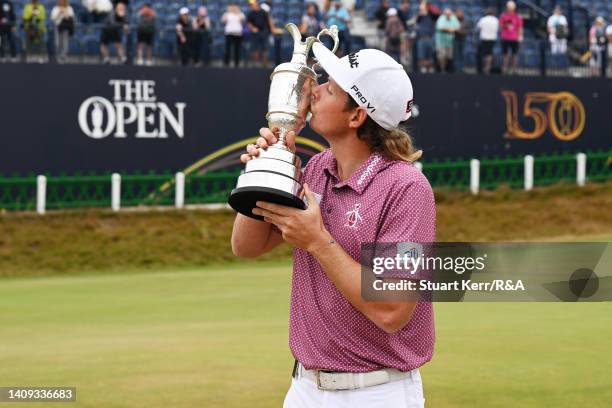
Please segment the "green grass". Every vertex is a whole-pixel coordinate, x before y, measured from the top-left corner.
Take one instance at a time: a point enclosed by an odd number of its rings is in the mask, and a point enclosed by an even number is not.
[[[161,268],[184,269],[236,262],[229,246],[234,215],[232,211],[158,211],[113,213],[108,210],[95,210],[55,212],[42,217],[35,214],[12,213],[0,214],[0,277],[19,276],[77,275],[93,271],[120,272],[133,269],[156,271]],[[589,184],[582,188],[565,184],[539,188],[529,192],[500,188],[495,191],[483,191],[478,197],[466,193],[437,190],[437,239],[444,242],[479,241],[539,241],[584,239],[585,236],[612,236],[612,211],[605,211],[612,207],[612,182]],[[286,244],[256,260],[265,262],[281,258],[290,260],[291,248]]]
[[[0,385],[77,386],[78,407],[280,407],[288,385],[292,361],[287,344],[287,334],[290,270],[289,263],[237,264],[230,266],[135,274],[29,278],[3,278],[0,283]],[[431,407],[608,407],[612,401],[611,304],[520,303],[463,303],[459,304],[436,304],[437,345],[434,359],[423,368],[427,405]],[[19,404],[38,408],[42,404]],[[66,408],[67,404],[44,404]]]

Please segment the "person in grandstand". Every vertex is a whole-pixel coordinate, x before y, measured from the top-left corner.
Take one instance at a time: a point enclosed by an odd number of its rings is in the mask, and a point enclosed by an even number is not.
[[[117,3],[113,12],[108,15],[101,33],[100,46],[100,50],[103,63],[110,64],[109,46],[112,44],[115,48],[120,63],[124,64],[127,60],[123,43],[123,33],[128,33],[128,24],[126,6],[122,3]]]

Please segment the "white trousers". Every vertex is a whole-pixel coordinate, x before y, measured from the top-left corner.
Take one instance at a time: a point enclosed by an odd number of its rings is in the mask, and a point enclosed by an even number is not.
[[[551,49],[551,53],[556,55],[559,54],[566,54],[567,50],[567,40],[565,39],[557,39],[555,38],[550,40]]]
[[[319,390],[315,383],[305,378],[292,378],[291,386],[287,393],[284,401],[283,408],[423,408],[424,404],[422,380],[418,370],[413,370],[412,375],[404,379],[375,386],[351,390]]]

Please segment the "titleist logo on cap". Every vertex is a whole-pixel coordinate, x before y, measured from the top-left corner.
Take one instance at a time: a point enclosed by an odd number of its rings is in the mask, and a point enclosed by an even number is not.
[[[359,63],[357,59],[357,52],[353,52],[348,55],[348,59],[350,66],[350,68],[357,68],[359,65]]]

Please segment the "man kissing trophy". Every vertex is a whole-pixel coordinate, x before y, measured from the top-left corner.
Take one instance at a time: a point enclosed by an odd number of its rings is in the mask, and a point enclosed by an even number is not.
[[[305,209],[305,204],[302,198],[301,168],[299,159],[285,144],[285,135],[290,131],[299,131],[304,127],[308,118],[312,87],[318,82],[315,70],[307,65],[308,55],[313,44],[320,41],[321,36],[328,35],[333,39],[333,53],[337,50],[339,43],[337,26],[322,30],[316,37],[309,37],[302,41],[300,32],[296,24],[290,23],[285,26],[294,40],[294,49],[291,61],[277,66],[271,76],[271,84],[269,94],[267,119],[269,128],[278,130],[278,141],[260,152],[258,156],[246,163],[245,172],[239,176],[236,187],[231,193],[229,199],[230,206],[240,213],[249,217],[262,220],[263,217],[253,214],[252,209],[256,207],[256,201],[264,201],[296,208]]]

